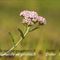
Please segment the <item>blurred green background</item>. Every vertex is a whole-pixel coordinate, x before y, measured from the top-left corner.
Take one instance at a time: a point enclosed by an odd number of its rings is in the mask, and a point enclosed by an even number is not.
[[[15,43],[18,41],[20,36],[19,35],[19,31],[18,33],[17,28],[19,28],[23,30],[24,32],[25,30],[25,26],[21,23],[22,19],[19,15],[21,11],[26,10],[33,10],[35,11],[40,15],[46,18],[47,22],[47,24],[43,26],[42,26],[38,29],[28,34],[24,40],[20,43],[22,45],[22,49],[19,44],[15,49],[18,50],[25,50],[23,49],[28,50],[34,50],[34,48],[37,54],[41,49],[44,53],[46,50],[56,50],[56,51],[60,50],[60,0],[0,0],[0,49],[4,50],[9,49],[13,46],[13,44],[11,38],[8,33],[8,32],[12,32],[13,35],[15,39]],[[18,57],[14,57],[10,58],[8,57],[4,57],[0,58],[2,60],[46,60],[48,59],[44,56],[43,55],[41,59],[41,57],[37,55],[38,56],[32,57],[20,57],[22,58]],[[60,59],[57,55],[54,60],[60,60]]]

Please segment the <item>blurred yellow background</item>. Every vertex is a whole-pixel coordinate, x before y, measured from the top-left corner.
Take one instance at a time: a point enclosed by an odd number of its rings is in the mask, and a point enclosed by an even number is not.
[[[25,50],[29,49],[33,50],[34,49],[37,51],[35,52],[39,52],[39,50],[47,51],[46,50],[46,49],[50,50],[52,49],[56,50],[60,50],[60,0],[0,0],[0,49],[4,50],[9,49],[13,46],[12,40],[11,39],[8,33],[8,32],[12,32],[13,35],[15,39],[15,43],[18,41],[20,36],[19,35],[19,31],[18,33],[17,28],[21,28],[24,32],[25,30],[25,26],[21,23],[22,19],[19,15],[21,11],[26,10],[33,10],[35,11],[40,15],[46,18],[47,22],[47,24],[43,26],[42,26],[38,29],[28,34],[25,39],[21,42],[22,46],[22,49],[19,45],[14,49],[21,50],[25,49]],[[7,58],[9,57],[0,58],[2,60],[39,60],[39,57],[37,56],[33,57],[22,57],[24,58],[17,57]],[[43,55],[43,59],[40,60],[47,60]],[[58,60],[59,60],[60,58],[58,59],[58,57],[55,58]]]

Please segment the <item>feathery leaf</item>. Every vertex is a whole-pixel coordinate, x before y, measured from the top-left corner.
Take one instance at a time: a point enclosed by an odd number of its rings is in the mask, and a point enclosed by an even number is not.
[[[12,40],[13,44],[14,46],[15,44],[14,39],[11,32],[9,32],[9,34]]]

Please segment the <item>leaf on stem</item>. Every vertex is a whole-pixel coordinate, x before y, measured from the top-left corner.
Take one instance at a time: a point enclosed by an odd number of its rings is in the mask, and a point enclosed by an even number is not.
[[[15,45],[14,39],[11,32],[8,32],[12,40],[14,47]]]
[[[33,31],[39,28],[40,27],[35,27],[31,28],[29,32]]]
[[[22,38],[24,39],[24,35],[21,29],[19,27],[18,30],[19,31]]]

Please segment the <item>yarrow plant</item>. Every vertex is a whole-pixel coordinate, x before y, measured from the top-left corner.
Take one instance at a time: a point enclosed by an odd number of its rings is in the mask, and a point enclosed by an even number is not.
[[[24,16],[23,17],[22,23],[27,25],[27,28],[25,33],[23,33],[23,32],[19,27],[18,30],[20,33],[21,37],[17,43],[12,46],[14,47],[10,48],[6,53],[2,54],[5,55],[9,53],[16,47],[17,47],[18,44],[24,39],[28,32],[29,34],[30,31],[34,31],[38,26],[46,24],[46,19],[44,17],[40,16],[39,16],[37,12],[33,11],[31,11],[25,10],[21,12],[20,15],[20,16]],[[34,26],[37,22],[38,24],[38,25],[31,29],[31,26]],[[14,41],[13,37],[11,33],[9,33],[13,40],[13,44],[14,42]]]

